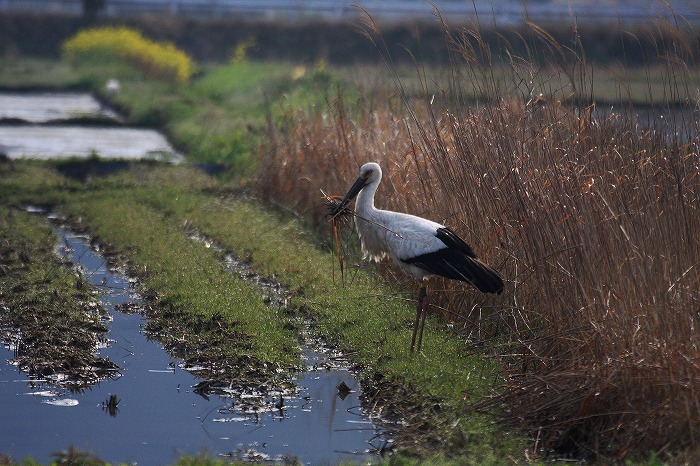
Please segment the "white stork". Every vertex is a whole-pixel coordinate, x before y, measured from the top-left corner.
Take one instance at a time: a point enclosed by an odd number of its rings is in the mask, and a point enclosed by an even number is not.
[[[382,170],[377,163],[369,162],[360,167],[359,177],[334,211],[334,216],[338,215],[356,195],[355,222],[364,258],[377,262],[388,255],[403,272],[417,279],[420,286],[416,315],[411,343],[412,353],[416,342],[416,335],[420,322],[420,333],[418,339],[418,351],[420,351],[424,324],[428,306],[428,299],[426,291],[426,282],[429,277],[437,275],[469,283],[482,292],[500,294],[503,290],[503,282],[498,272],[479,260],[469,245],[446,226],[429,220],[408,214],[378,209],[374,205],[374,197],[382,177]]]

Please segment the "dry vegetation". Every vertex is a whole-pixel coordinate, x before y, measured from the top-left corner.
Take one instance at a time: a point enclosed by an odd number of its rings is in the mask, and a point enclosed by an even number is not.
[[[322,116],[298,115],[296,125],[274,135],[275,144],[262,154],[259,193],[309,216],[325,231],[320,189],[330,194],[343,194],[362,163],[373,160],[384,166],[385,178],[377,196],[379,207],[415,213],[448,224],[470,241],[479,255],[499,269],[508,282],[503,297],[485,297],[462,285],[434,280],[431,288],[444,290],[434,310],[453,321],[468,350],[479,347],[498,358],[503,369],[503,384],[494,396],[477,404],[482,409],[499,409],[505,420],[532,433],[534,453],[560,452],[587,457],[612,456],[619,458],[651,452],[694,454],[700,437],[700,316],[700,163],[697,118],[682,118],[696,111],[695,101],[663,119],[638,117],[632,111],[604,112],[588,100],[591,71],[573,33],[570,48],[553,42],[543,30],[533,50],[548,51],[550,60],[543,67],[540,57],[510,55],[507,42],[499,54],[511,68],[510,85],[496,85],[489,77],[497,52],[483,46],[478,28],[450,38],[455,58],[450,111],[404,100],[405,106],[348,111],[340,99]],[[667,70],[667,95],[677,95],[696,72],[682,29],[668,26],[677,53],[656,58]],[[483,90],[484,104],[461,105],[459,92],[465,83]],[[548,83],[568,81],[567,89],[548,87]],[[550,96],[569,96],[565,105]],[[542,69],[557,70],[555,80]]]

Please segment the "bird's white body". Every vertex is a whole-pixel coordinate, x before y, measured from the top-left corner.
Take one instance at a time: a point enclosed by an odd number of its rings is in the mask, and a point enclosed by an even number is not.
[[[379,261],[387,256],[393,260],[403,272],[419,280],[426,278],[433,274],[404,261],[414,257],[434,252],[445,248],[445,244],[436,236],[438,229],[446,227],[438,223],[419,217],[407,214],[378,209],[374,207],[374,196],[378,182],[369,185],[358,194],[355,211],[356,215],[356,228],[361,241],[361,247],[365,259]]]

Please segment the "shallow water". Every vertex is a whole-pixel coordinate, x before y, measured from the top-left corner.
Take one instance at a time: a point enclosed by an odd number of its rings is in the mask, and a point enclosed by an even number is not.
[[[297,457],[307,464],[334,464],[341,461],[364,462],[379,460],[379,456],[373,452],[385,443],[378,428],[360,409],[359,384],[347,368],[333,366],[330,370],[325,369],[329,356],[320,348],[303,348],[310,371],[298,375],[298,393],[271,394],[277,399],[283,397],[282,406],[269,409],[257,403],[260,399],[253,393],[203,397],[194,393],[192,387],[201,380],[183,368],[182,361],[170,358],[159,344],[148,339],[141,330],[145,319],[138,313],[125,314],[115,310],[116,304],[140,302],[125,276],[107,269],[104,258],[90,247],[89,239],[58,228],[59,234],[65,238],[57,251],[81,266],[90,281],[102,290],[101,303],[112,315],[106,344],[98,352],[121,366],[120,376],[105,380],[81,393],[70,393],[39,380],[28,377],[10,363],[13,353],[6,346],[0,349],[0,409],[3,421],[0,425],[0,452],[18,460],[28,456],[44,463],[49,461],[53,453],[73,445],[80,450],[89,450],[109,462],[128,462],[149,465],[172,463],[180,454],[206,451],[214,455],[280,460],[286,457]],[[342,381],[353,390],[344,397],[339,396],[337,387]],[[112,413],[106,406],[111,394],[120,401]]]

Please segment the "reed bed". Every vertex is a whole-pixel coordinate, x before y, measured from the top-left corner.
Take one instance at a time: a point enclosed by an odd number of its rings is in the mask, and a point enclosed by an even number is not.
[[[453,87],[444,101],[450,103],[450,110],[427,103],[421,107],[404,98],[404,106],[381,106],[349,112],[341,99],[333,101],[324,115],[298,114],[294,126],[272,133],[274,144],[261,153],[258,194],[309,217],[327,234],[321,192],[343,195],[363,162],[376,160],[384,169],[384,178],[377,195],[377,206],[424,216],[448,224],[462,235],[485,261],[499,269],[506,280],[506,292],[500,297],[487,297],[462,284],[434,279],[431,287],[442,291],[432,310],[452,322],[467,351],[478,349],[498,359],[503,370],[503,383],[493,395],[474,404],[476,409],[498,409],[504,420],[532,434],[531,455],[564,454],[591,458],[610,457],[621,459],[653,452],[674,455],[694,455],[700,440],[700,294],[700,181],[699,130],[693,100],[661,119],[658,108],[641,117],[632,110],[614,111],[597,108],[591,98],[591,70],[577,46],[575,31],[570,47],[553,43],[544,31],[537,29],[542,41],[532,47],[545,53],[514,58],[504,43],[505,65],[511,67],[510,79],[495,82],[490,71],[496,65],[493,50],[481,48],[478,28],[448,38],[455,58]],[[660,57],[654,66],[666,66],[668,96],[687,94],[683,86],[695,68],[680,30],[670,30],[679,54]],[[465,82],[481,92],[480,98],[467,102],[460,90]],[[389,265],[381,267],[387,276],[402,280]],[[567,88],[547,84],[567,82]]]

